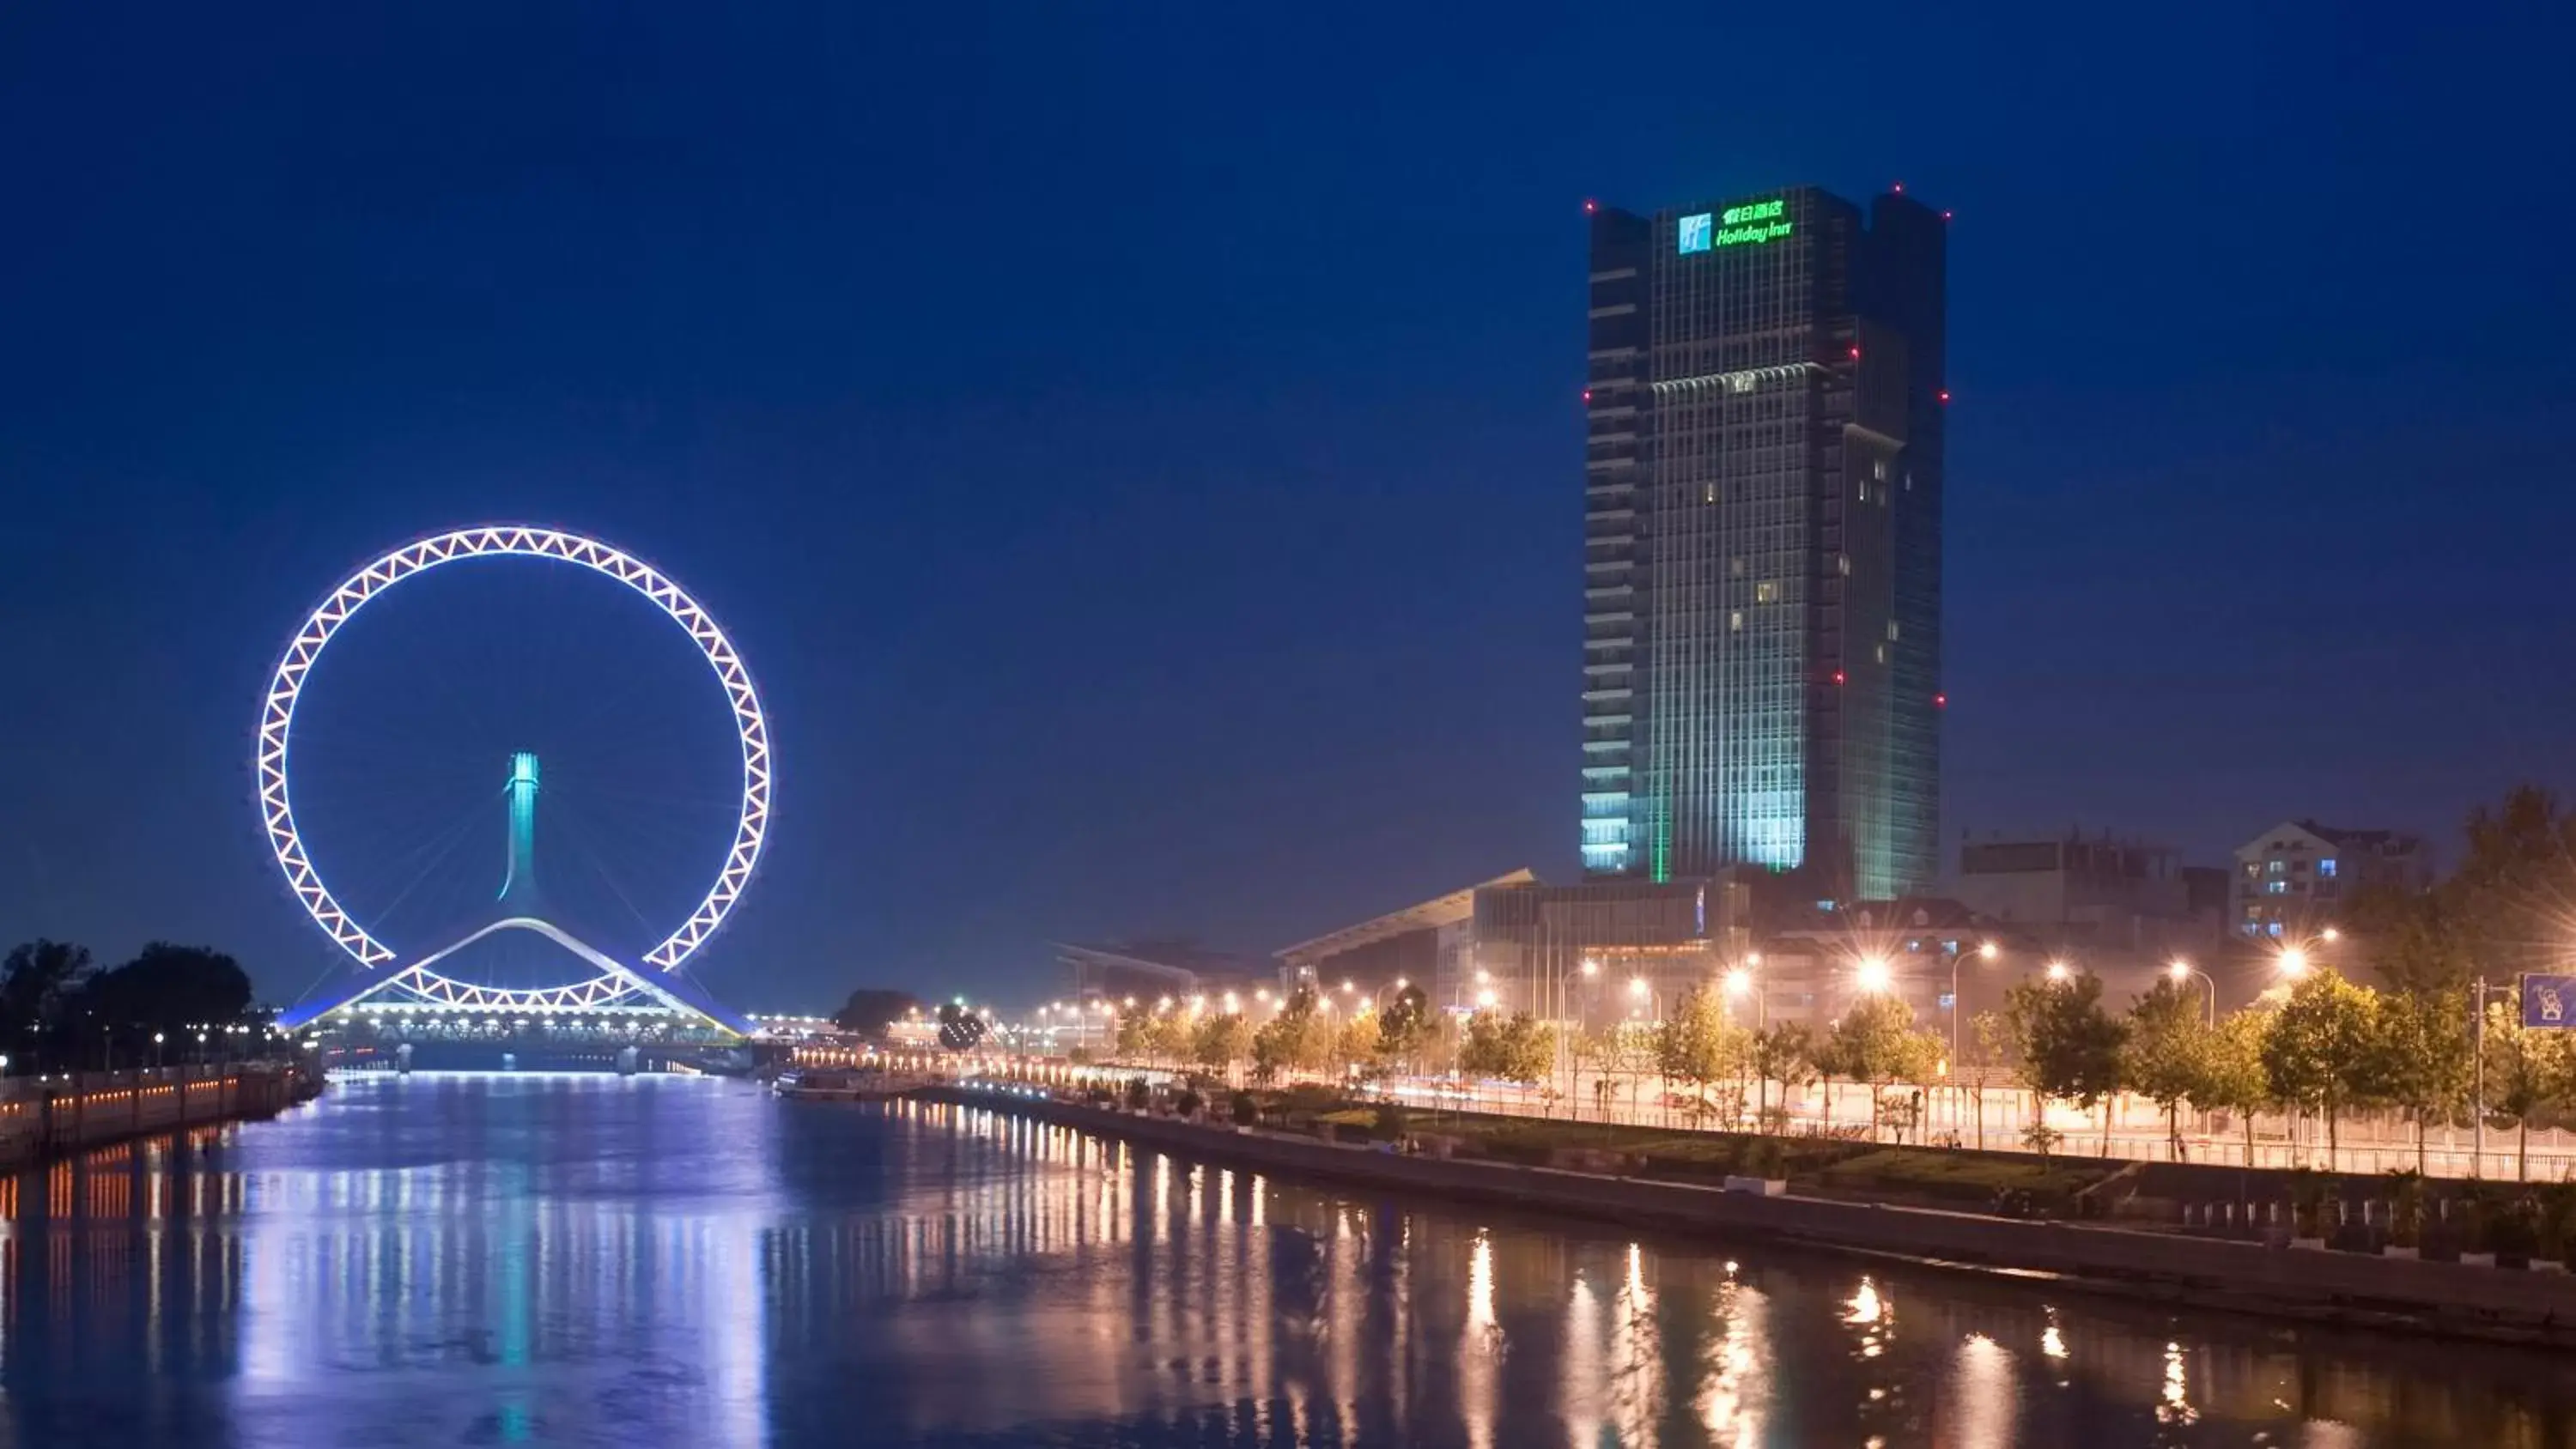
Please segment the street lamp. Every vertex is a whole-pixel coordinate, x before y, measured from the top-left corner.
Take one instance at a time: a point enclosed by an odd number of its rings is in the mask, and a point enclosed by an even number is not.
[[[1875,994],[1887,991],[1892,983],[1892,973],[1888,962],[1882,958],[1873,956],[1861,959],[1855,967],[1855,983],[1860,990],[1866,993]]]
[[[1601,964],[1597,957],[1585,956],[1580,963],[1581,973],[1588,978],[1597,976],[1601,969]]]
[[[2071,978],[2071,968],[2064,961],[2050,961],[2046,967],[2046,978],[2054,983],[2063,983]]]
[[[2307,953],[2301,946],[2290,946],[2280,952],[2277,962],[2277,969],[2283,977],[2295,980],[2304,976],[2309,969],[2310,963]]]
[[[1982,943],[1978,949],[1978,953],[1981,958],[1988,961],[1996,960],[2000,954],[2000,948],[1996,942],[1989,940]]]
[[[2191,966],[2189,962],[2181,958],[2177,958],[2169,963],[2167,970],[2169,976],[2178,986],[2187,983],[2191,977],[2198,975],[2207,988],[2208,998],[2208,1025],[2215,1027],[2215,984],[2213,978]]]

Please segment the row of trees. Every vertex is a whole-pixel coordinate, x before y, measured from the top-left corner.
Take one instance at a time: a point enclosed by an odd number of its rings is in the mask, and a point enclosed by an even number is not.
[[[2396,1112],[2412,1127],[2421,1171],[2431,1128],[2469,1122],[2480,1111],[2517,1134],[2517,1175],[2526,1175],[2529,1130],[2576,1110],[2576,1040],[2563,1030],[2525,1028],[2508,984],[2525,972],[2561,970],[2576,946],[2576,822],[2544,791],[2525,786],[2468,817],[2466,854],[2454,873],[2424,894],[2377,891],[2354,901],[2352,941],[2382,984],[2377,989],[2320,969],[2213,1024],[2194,992],[2168,980],[2116,1017],[2102,1007],[2098,982],[2028,982],[2014,990],[2000,1018],[1979,1023],[1983,1056],[1967,1066],[2008,1066],[2035,1092],[2089,1109],[2119,1090],[2132,1090],[2161,1107],[2178,1153],[2184,1109],[2232,1113],[2245,1123],[2250,1151],[2252,1114],[2269,1109],[2307,1115],[2321,1124],[2331,1151],[2346,1119],[2356,1112]]]
[[[1437,1042],[1438,1026],[1419,987],[1399,992],[1383,1012],[1340,1014],[1327,1009],[1311,990],[1294,992],[1271,1019],[1257,1027],[1241,1012],[1130,1011],[1116,1018],[1115,1050],[1121,1058],[1154,1060],[1224,1071],[1248,1060],[1257,1074],[1267,1079],[1298,1071],[1419,1070]]]
[[[200,1030],[212,1037],[228,1027],[266,1024],[266,1013],[253,1011],[251,982],[233,958],[210,949],[153,942],[124,964],[103,970],[85,947],[41,938],[12,948],[0,964],[0,1032],[13,1070],[40,1071],[148,1062],[156,1035],[183,1055],[194,1054]]]

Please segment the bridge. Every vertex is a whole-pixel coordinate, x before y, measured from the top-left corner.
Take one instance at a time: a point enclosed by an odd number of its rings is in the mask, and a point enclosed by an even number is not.
[[[625,1070],[672,1064],[704,1070],[747,1067],[743,1046],[756,1030],[677,969],[647,970],[613,957],[548,918],[537,867],[535,826],[541,774],[534,753],[514,754],[503,794],[507,820],[506,865],[492,918],[417,959],[356,964],[305,1001],[280,1013],[281,1026],[317,1032],[332,1066],[614,1067]],[[550,986],[518,987],[473,980],[461,955],[482,942],[516,933],[542,938],[591,974]]]

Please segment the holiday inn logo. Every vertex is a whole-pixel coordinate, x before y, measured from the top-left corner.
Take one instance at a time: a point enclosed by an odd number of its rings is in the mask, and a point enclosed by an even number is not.
[[[1677,228],[1678,252],[1683,255],[1706,252],[1714,248],[1763,243],[1791,236],[1795,224],[1785,218],[1785,197],[1726,208],[1723,213],[1698,213],[1680,218]]]

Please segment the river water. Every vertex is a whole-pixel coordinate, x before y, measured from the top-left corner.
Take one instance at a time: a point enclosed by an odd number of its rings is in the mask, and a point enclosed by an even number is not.
[[[111,1151],[0,1183],[0,1449],[152,1446],[647,1445],[1442,1445],[2562,1445],[2576,1441],[2576,1370],[2541,1355],[2170,1313],[2034,1282],[1665,1239],[1268,1180],[970,1108],[777,1103],[745,1084],[700,1078],[422,1076],[354,1079],[281,1120]]]

